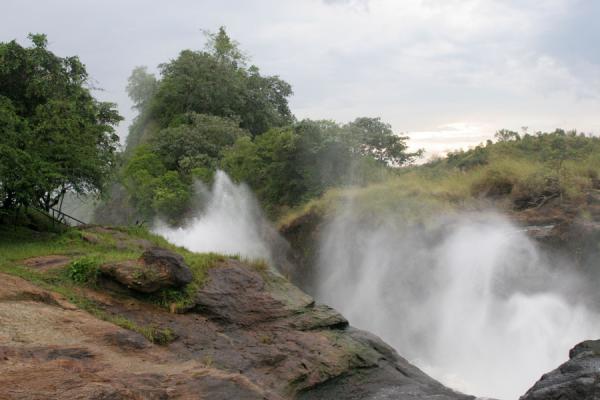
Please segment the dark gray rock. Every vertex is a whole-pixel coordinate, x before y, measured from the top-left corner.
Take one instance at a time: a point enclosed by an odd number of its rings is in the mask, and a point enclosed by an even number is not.
[[[131,289],[145,293],[152,293],[165,288],[180,288],[191,282],[193,278],[192,272],[185,263],[183,257],[166,249],[156,248],[152,248],[144,252],[139,260],[129,260],[121,262],[106,264],[100,267],[101,272]]]
[[[144,251],[140,259],[143,264],[159,272],[159,275],[164,276],[164,281],[168,284],[174,287],[179,287],[184,286],[192,281],[193,277],[192,273],[188,266],[185,263],[184,259],[181,255],[165,249],[159,248],[152,248]]]
[[[257,271],[236,260],[230,260],[227,264],[209,270],[207,282],[203,286],[196,294],[195,303],[196,311],[209,315],[213,319],[228,323],[246,326],[290,316],[295,312],[286,306],[282,300],[275,297],[267,288],[265,281]]]
[[[542,376],[540,380],[523,396],[519,399],[524,400],[593,400],[600,399],[600,340],[589,340],[576,345],[569,353],[570,359],[556,369]]]
[[[349,327],[345,334],[361,347],[368,350],[357,352],[360,357],[372,364],[365,368],[355,368],[347,373],[313,387],[301,393],[298,398],[302,400],[311,400],[335,398],[349,400],[447,400],[474,400],[475,397],[462,394],[444,386],[427,375],[398,354],[395,350],[373,334]]]
[[[216,344],[221,338],[210,342],[220,350],[215,355],[215,362],[228,368],[243,371],[251,377],[257,371],[269,371],[268,377],[274,381],[266,387],[280,387],[276,391],[290,394],[285,397],[302,400],[343,399],[354,400],[389,399],[471,400],[475,398],[453,391],[431,378],[397,354],[395,350],[374,335],[349,327],[346,319],[331,307],[319,304],[279,275],[269,270],[258,270],[237,260],[228,260],[208,271],[206,283],[197,292],[193,312],[207,317],[223,329],[240,350],[228,349],[228,344]],[[196,323],[190,330],[196,335],[199,329]],[[176,328],[184,339],[186,329]],[[188,346],[185,353],[193,354],[194,350]]]

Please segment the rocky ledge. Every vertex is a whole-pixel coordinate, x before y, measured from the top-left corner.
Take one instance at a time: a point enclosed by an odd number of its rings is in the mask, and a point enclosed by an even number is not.
[[[120,326],[136,326],[138,332],[148,329],[169,333],[162,345],[155,344],[139,333],[95,317],[76,307],[60,295],[43,289],[15,276],[0,273],[0,399],[235,399],[239,400],[320,399],[473,399],[449,389],[432,379],[397,354],[393,349],[371,334],[352,328],[342,316],[327,306],[318,304],[278,274],[264,267],[259,268],[234,259],[226,259],[208,270],[205,284],[197,290],[194,302],[185,313],[173,313],[132,293],[104,288],[82,288],[87,299],[95,304],[110,321],[121,321]],[[157,259],[145,256],[133,266],[152,265]],[[126,286],[137,287],[117,273],[112,266],[110,272],[115,280],[124,280]],[[181,259],[170,259],[174,265],[179,265]],[[162,282],[165,274],[156,274]]]
[[[576,345],[569,353],[569,360],[554,370],[542,376],[540,380],[520,399],[523,400],[595,400],[600,399],[600,340],[589,340]]]

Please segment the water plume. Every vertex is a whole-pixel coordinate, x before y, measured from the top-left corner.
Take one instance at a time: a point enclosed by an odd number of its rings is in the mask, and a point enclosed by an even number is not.
[[[317,298],[341,311],[353,325],[376,333],[426,372],[451,387],[474,395],[504,399],[517,399],[543,374],[566,360],[569,349],[579,341],[600,336],[600,319],[598,313],[586,305],[584,295],[589,288],[584,280],[570,272],[573,268],[563,262],[548,258],[523,231],[499,215],[482,213],[440,219],[432,226],[407,226],[392,220],[376,225],[358,221],[350,205],[332,221],[324,232],[313,290]]]
[[[200,183],[196,185],[196,195],[200,206],[197,215],[187,222],[184,227],[172,228],[158,222],[153,231],[165,237],[171,242],[197,252],[213,252],[231,255],[239,255],[252,259],[263,259],[271,262],[275,256],[274,252],[278,246],[282,246],[284,242],[266,220],[257,201],[249,188],[244,184],[235,184],[223,171],[216,171],[212,190]]]

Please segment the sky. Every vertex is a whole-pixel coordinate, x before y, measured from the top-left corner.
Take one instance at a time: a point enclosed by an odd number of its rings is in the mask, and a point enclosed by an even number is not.
[[[182,49],[203,49],[204,43],[203,30],[216,31],[222,24],[264,74],[278,75],[293,86],[294,94],[290,99],[290,106],[297,118],[330,119],[344,123],[360,116],[380,117],[391,124],[395,132],[409,135],[411,148],[426,148],[430,155],[458,148],[468,148],[492,137],[496,130],[506,128],[519,131],[526,126],[529,132],[552,130],[557,127],[592,133],[600,133],[600,10],[600,2],[595,0],[216,0],[172,0],[165,2],[142,0],[4,0],[0,22],[0,41],[16,40],[25,45],[28,32],[47,33],[50,49],[61,56],[78,55],[85,64],[96,86],[103,89],[94,93],[100,99],[116,102],[125,120],[117,129],[123,138],[135,114],[124,90],[133,67],[144,65],[156,73],[158,64],[174,59]]]

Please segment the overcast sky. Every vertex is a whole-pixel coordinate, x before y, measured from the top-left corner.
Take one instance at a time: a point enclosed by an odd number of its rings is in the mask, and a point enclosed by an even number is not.
[[[104,91],[95,94],[99,98],[116,102],[126,119],[118,129],[124,136],[133,115],[125,90],[127,78],[134,66],[145,65],[155,72],[158,64],[173,58],[183,49],[202,49],[204,45],[203,29],[215,30],[222,24],[264,74],[276,74],[293,85],[295,95],[290,100],[292,110],[298,118],[326,118],[344,122],[359,116],[379,116],[391,124],[396,132],[409,133],[413,147],[426,147],[432,152],[479,143],[499,128],[550,130],[556,127],[600,134],[600,1],[592,0],[260,0],[172,0],[163,2],[143,0],[3,0],[0,21],[0,41],[16,40],[25,44],[27,32],[47,33],[51,50],[62,56],[79,55],[91,76]]]

